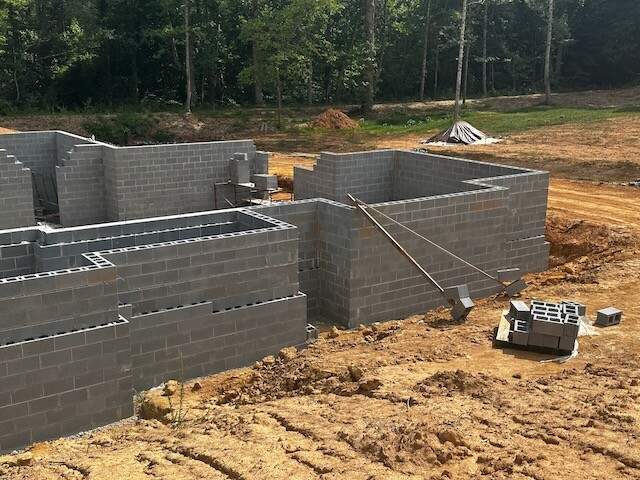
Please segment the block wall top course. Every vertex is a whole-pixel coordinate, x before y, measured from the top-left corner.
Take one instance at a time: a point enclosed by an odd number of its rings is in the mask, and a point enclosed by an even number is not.
[[[120,314],[117,320],[83,328],[73,329],[67,332],[61,332],[51,335],[44,335],[37,338],[30,338],[18,342],[12,341],[4,343],[0,343],[0,358],[2,362],[10,359],[19,358],[25,356],[25,350],[34,350],[35,345],[40,344],[45,342],[50,344],[50,351],[69,348],[67,346],[56,348],[56,344],[63,345],[68,337],[73,336],[86,335],[87,332],[92,332],[120,325],[128,325],[129,321]]]

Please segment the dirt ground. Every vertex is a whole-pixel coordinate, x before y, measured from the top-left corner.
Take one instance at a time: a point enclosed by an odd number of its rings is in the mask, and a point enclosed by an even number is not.
[[[429,152],[477,159],[485,161],[510,164],[550,171],[557,177],[608,182],[628,182],[640,179],[640,116],[624,118],[615,118],[587,125],[569,124],[535,129],[506,137],[501,142],[489,145],[453,146],[425,146],[420,143],[426,136],[418,134],[377,138],[368,148],[416,149],[425,147]],[[289,177],[293,175],[292,165],[311,167],[315,162],[315,155],[304,153],[275,153],[271,164],[272,172]]]
[[[445,309],[347,332],[325,332],[317,342],[302,352],[288,349],[251,367],[188,382],[181,407],[179,390],[172,397],[172,409],[160,390],[146,394],[142,416],[72,438],[34,445],[25,455],[0,457],[0,479],[23,480],[204,479],[265,480],[288,479],[437,479],[640,479],[640,251],[640,188],[598,183],[623,176],[626,161],[634,174],[640,166],[640,122],[635,122],[625,138],[558,149],[571,126],[524,133],[492,147],[502,149],[495,160],[550,169],[554,173],[550,190],[547,236],[552,245],[549,271],[525,277],[530,285],[522,299],[574,300],[586,303],[591,317],[600,308],[613,305],[625,311],[622,325],[598,330],[598,336],[581,337],[578,357],[565,363],[545,362],[551,356],[493,347],[491,334],[508,299],[498,297],[479,301],[467,324],[452,324]],[[294,164],[312,166],[314,157],[279,153],[272,162],[272,170],[289,176]],[[415,139],[380,140],[380,147],[408,147]],[[485,147],[465,147],[454,152],[465,156]],[[603,133],[613,130],[603,124]]]

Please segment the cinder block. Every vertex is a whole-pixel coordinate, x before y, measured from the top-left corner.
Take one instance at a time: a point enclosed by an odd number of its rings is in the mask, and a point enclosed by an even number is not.
[[[444,295],[447,300],[457,301],[461,299],[470,297],[468,286],[465,284],[444,288]]]
[[[563,336],[571,338],[577,338],[579,332],[580,326],[580,318],[576,315],[565,315],[564,320]]]
[[[263,174],[256,174],[251,177],[251,180],[254,184],[256,189],[265,191],[270,190],[276,190],[278,187],[278,181],[277,176],[273,175]]]
[[[586,305],[571,301],[562,301],[561,304],[563,307],[565,312],[575,314],[579,316],[586,316],[586,309],[587,311]]]
[[[247,154],[239,153],[235,153],[229,163],[230,178],[232,183],[237,184],[243,184],[250,183],[250,166]]]
[[[575,345],[576,341],[576,337],[569,337],[563,336],[559,338],[559,340],[558,349],[567,352],[573,352]]]
[[[518,320],[529,321],[531,318],[531,313],[529,308],[524,301],[512,301],[510,302],[509,317],[514,320]]]
[[[544,314],[533,310],[532,315],[531,332],[538,334],[547,335],[559,337],[563,335],[564,331],[564,324],[562,319],[559,314],[548,311]]]
[[[549,335],[534,332],[530,332],[528,339],[528,345],[540,347],[547,348],[557,349],[559,344],[559,336]]]
[[[502,269],[497,271],[497,276],[498,280],[505,283],[509,282],[514,282],[522,277],[522,272],[520,268],[512,268],[510,269]]]
[[[600,326],[609,326],[616,325],[620,323],[622,318],[622,311],[616,308],[612,307],[608,307],[597,312],[596,324]]]
[[[512,327],[512,329],[509,334],[509,338],[510,342],[516,345],[526,346],[529,342],[529,327],[527,321],[519,320],[514,320]]]

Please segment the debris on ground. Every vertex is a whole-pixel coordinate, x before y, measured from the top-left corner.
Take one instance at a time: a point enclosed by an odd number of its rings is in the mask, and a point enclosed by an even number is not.
[[[338,130],[354,129],[359,128],[359,124],[341,111],[336,109],[329,109],[324,112],[312,120],[311,124],[313,127],[320,128]]]

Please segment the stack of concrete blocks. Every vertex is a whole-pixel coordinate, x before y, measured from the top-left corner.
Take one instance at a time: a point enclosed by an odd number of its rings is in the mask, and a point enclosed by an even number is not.
[[[533,300],[530,309],[523,301],[511,301],[508,317],[510,321],[510,328],[509,339],[511,343],[521,346],[528,346],[569,352],[573,351],[580,327],[581,318],[586,312],[585,306],[573,302],[551,303],[537,300]]]
[[[245,185],[250,183],[250,166],[247,154],[239,153],[235,153],[229,161],[229,165],[230,179],[231,183],[239,185]]]
[[[612,307],[608,307],[597,312],[596,325],[602,326],[604,327],[609,326],[616,325],[620,324],[622,317],[622,311],[616,308]]]

